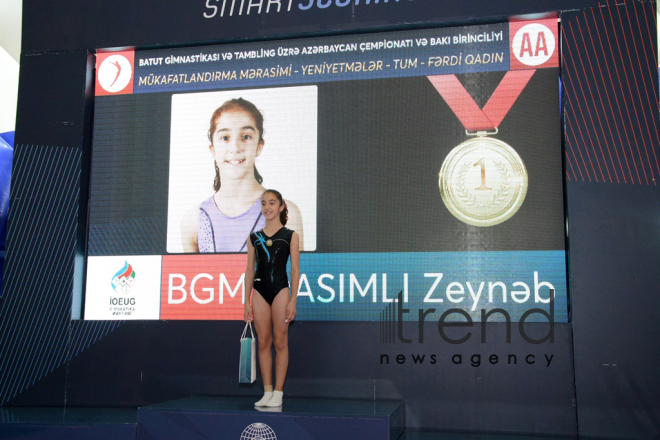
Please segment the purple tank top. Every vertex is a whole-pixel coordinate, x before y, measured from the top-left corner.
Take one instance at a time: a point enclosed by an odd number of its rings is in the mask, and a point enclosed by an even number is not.
[[[198,247],[200,253],[225,252],[247,252],[246,241],[250,233],[265,227],[265,220],[261,213],[261,198],[257,199],[255,203],[245,212],[235,217],[229,217],[222,213],[217,207],[212,196],[201,204],[200,211],[199,226],[197,236]]]

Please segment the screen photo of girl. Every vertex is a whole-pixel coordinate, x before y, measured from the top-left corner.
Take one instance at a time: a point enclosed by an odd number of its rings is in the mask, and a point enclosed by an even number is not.
[[[286,201],[289,213],[289,224],[299,235],[301,250],[315,250],[316,244],[316,86],[256,90],[249,90],[173,95],[170,158],[170,182],[168,200],[168,253],[242,253],[248,250],[247,235],[264,228],[265,220],[261,212],[261,197],[268,186],[282,188],[289,197]],[[201,118],[204,123],[204,141],[200,140]]]

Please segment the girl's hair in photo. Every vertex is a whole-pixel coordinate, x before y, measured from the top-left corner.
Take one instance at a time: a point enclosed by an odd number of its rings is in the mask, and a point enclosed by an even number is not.
[[[285,201],[284,200],[281,193],[279,191],[272,189],[268,189],[262,194],[271,193],[276,196],[277,199],[279,200],[280,204],[284,206],[284,208],[280,213],[280,221],[283,226],[285,226],[288,220],[288,208]]]
[[[263,128],[264,118],[262,114],[253,103],[242,98],[237,98],[227,101],[214,111],[210,121],[210,127],[208,133],[208,139],[213,145],[213,135],[217,127],[217,121],[224,111],[241,110],[246,111],[251,114],[251,115],[255,121],[257,131],[259,132],[259,142],[263,142],[264,126]],[[216,175],[214,181],[214,191],[218,191],[221,186],[220,174],[217,162],[215,162],[215,169]],[[260,185],[263,181],[263,177],[259,174],[255,164],[254,171],[255,178]]]

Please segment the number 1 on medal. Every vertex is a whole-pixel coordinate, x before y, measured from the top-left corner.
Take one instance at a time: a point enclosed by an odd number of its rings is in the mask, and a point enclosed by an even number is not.
[[[492,190],[492,188],[486,186],[485,165],[485,158],[481,158],[479,161],[475,162],[473,166],[481,165],[481,186],[474,189],[477,190]]]

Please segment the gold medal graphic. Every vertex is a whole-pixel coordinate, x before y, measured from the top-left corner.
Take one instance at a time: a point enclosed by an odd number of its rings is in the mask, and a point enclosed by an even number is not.
[[[271,239],[268,239],[266,242],[267,246],[272,246],[273,242]]]
[[[527,192],[528,176],[524,163],[516,151],[507,144],[499,140],[482,136],[464,142],[453,149],[443,162],[439,175],[439,186],[442,199],[448,209],[456,218],[470,225],[485,227],[497,225],[512,217],[523,204]]]
[[[439,185],[441,197],[448,210],[462,222],[479,227],[488,227],[500,224],[515,215],[524,202],[528,187],[528,174],[524,163],[519,154],[505,142],[487,136],[498,133],[498,127],[533,75],[535,70],[508,71],[482,110],[455,75],[429,76],[430,81],[466,129],[466,134],[477,136],[462,143],[453,149],[444,160],[439,173]]]

